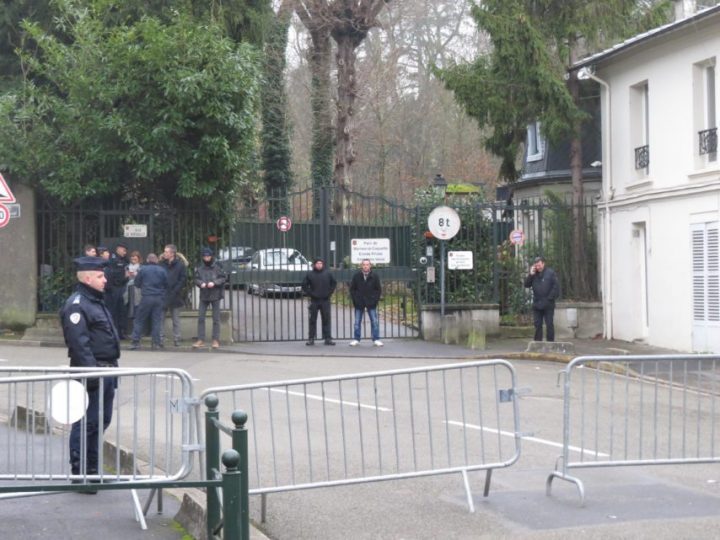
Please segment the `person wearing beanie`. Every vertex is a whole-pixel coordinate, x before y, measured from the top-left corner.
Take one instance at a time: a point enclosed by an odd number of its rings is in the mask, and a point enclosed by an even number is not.
[[[220,345],[220,303],[223,297],[224,285],[226,281],[226,275],[219,263],[215,260],[213,250],[204,246],[201,250],[201,262],[196,267],[194,273],[194,283],[200,290],[197,335],[197,341],[193,344],[193,348],[199,348],[204,346],[206,331],[206,313],[209,305],[212,309],[212,348],[217,349]]]
[[[306,275],[302,284],[302,289],[305,294],[310,297],[309,310],[309,338],[305,345],[313,346],[317,332],[317,323],[318,311],[320,312],[322,323],[322,336],[325,345],[336,345],[331,336],[331,320],[330,297],[334,292],[337,284],[335,278],[325,267],[324,259],[316,258],[313,262],[312,268]]]

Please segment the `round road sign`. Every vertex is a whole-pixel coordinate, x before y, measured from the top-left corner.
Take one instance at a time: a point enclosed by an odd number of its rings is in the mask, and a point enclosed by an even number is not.
[[[282,232],[286,232],[290,230],[292,226],[292,222],[290,218],[286,216],[282,216],[277,220],[276,224],[277,228]]]
[[[509,238],[510,242],[515,245],[522,245],[525,240],[525,235],[523,231],[519,229],[516,229],[510,232]]]
[[[452,208],[445,206],[439,206],[432,210],[428,218],[428,226],[432,234],[437,238],[441,240],[447,240],[452,238],[459,232],[461,223],[458,213]]]
[[[5,227],[8,223],[10,219],[10,212],[8,208],[4,205],[0,203],[0,228]]]

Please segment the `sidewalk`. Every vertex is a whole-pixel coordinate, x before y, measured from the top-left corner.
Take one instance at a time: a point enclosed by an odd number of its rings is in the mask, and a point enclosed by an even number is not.
[[[326,346],[319,342],[312,346],[307,346],[302,342],[266,342],[238,343],[221,347],[218,352],[258,355],[311,357],[323,356],[346,357],[381,356],[389,358],[434,358],[440,361],[447,360],[495,358],[514,359],[539,359],[557,361],[568,361],[576,356],[587,355],[611,355],[624,354],[641,355],[664,354],[679,354],[679,351],[650,346],[645,344],[615,340],[593,339],[573,339],[566,342],[572,344],[575,352],[571,354],[555,353],[527,352],[529,340],[525,338],[491,338],[487,342],[487,347],[483,350],[473,350],[465,347],[425,341],[418,339],[386,339],[381,349],[374,347],[370,340],[363,341],[356,347],[349,347],[349,340],[339,340],[335,346]]]

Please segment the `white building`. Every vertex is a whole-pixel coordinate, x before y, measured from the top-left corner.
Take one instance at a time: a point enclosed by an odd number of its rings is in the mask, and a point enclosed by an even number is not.
[[[603,145],[602,240],[602,281],[605,336],[610,338],[644,341],[653,345],[687,351],[720,353],[720,164],[717,145],[720,87],[717,75],[720,52],[720,5],[697,11],[684,18],[631,39],[577,63],[578,77],[595,79],[602,87]],[[676,6],[682,10],[692,3],[685,0]]]

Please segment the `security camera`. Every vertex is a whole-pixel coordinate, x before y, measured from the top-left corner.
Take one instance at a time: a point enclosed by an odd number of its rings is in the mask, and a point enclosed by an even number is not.
[[[422,265],[426,265],[428,261],[427,257],[423,256],[419,258],[419,263]]]

